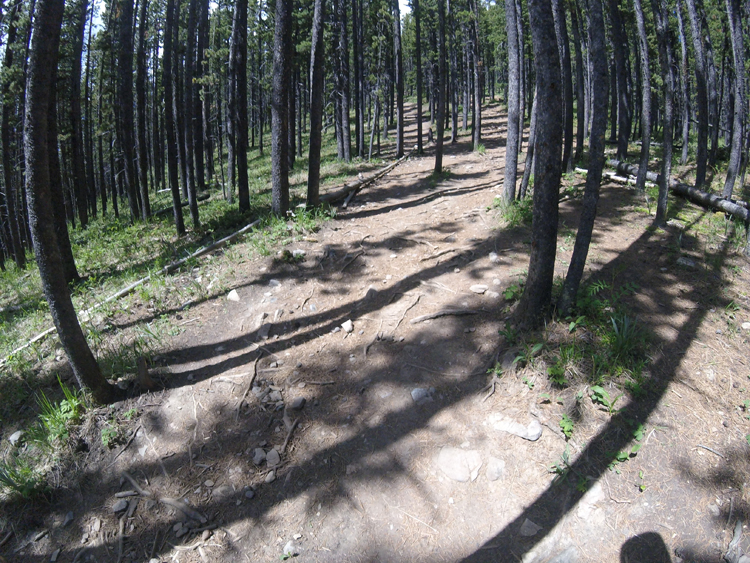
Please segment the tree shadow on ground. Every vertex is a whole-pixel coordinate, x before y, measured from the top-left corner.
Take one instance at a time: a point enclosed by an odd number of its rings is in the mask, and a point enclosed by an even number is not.
[[[419,483],[411,464],[422,451],[416,436],[425,429],[451,436],[451,430],[436,422],[447,409],[476,398],[486,382],[484,375],[497,359],[496,343],[486,345],[499,328],[502,311],[499,305],[484,305],[469,323],[462,318],[451,319],[430,330],[417,331],[408,341],[378,340],[372,348],[373,368],[355,362],[339,347],[303,360],[305,373],[333,380],[333,385],[308,385],[310,407],[304,413],[299,433],[325,431],[316,449],[300,445],[293,464],[280,466],[274,483],[264,486],[255,500],[236,505],[234,500],[211,497],[195,501],[196,509],[224,528],[246,521],[244,537],[228,537],[229,548],[238,555],[250,547],[263,526],[275,527],[275,510],[286,503],[302,500],[304,522],[325,509],[345,505],[359,511],[352,493],[355,486],[376,483],[385,490],[399,486],[403,480]],[[239,408],[230,397],[194,423],[201,428],[202,439],[175,443],[171,455],[120,460],[111,470],[92,460],[80,479],[57,492],[55,502],[48,510],[60,522],[69,506],[83,499],[82,490],[102,490],[101,502],[106,502],[120,487],[122,469],[159,494],[179,498],[200,484],[205,468],[227,464],[265,435],[274,440],[272,428],[282,422],[282,412]],[[448,262],[425,267],[369,300],[349,300],[326,311],[297,316],[300,327],[285,334],[282,325],[270,328],[280,338],[266,341],[259,350],[257,329],[231,339],[165,351],[163,356],[170,365],[205,363],[230,352],[238,354],[197,369],[189,366],[167,382],[173,391],[182,386],[185,393],[199,381],[236,369],[248,369],[260,355],[280,357],[297,342],[310,342],[331,331],[347,318],[362,319],[419,292],[439,291],[423,284],[457,266],[467,268],[499,247],[508,252],[527,251],[517,229],[472,243]],[[644,398],[626,405],[571,463],[572,471],[599,479],[632,437],[620,430],[626,422],[645,423],[666,392],[706,313],[696,308],[678,328],[676,339],[655,341],[658,352],[651,367],[650,393]],[[533,550],[580,500],[583,492],[551,484],[529,507],[480,546],[478,537],[470,538],[441,557],[455,560],[473,551],[465,561],[516,561]],[[362,561],[433,560],[438,554],[419,551],[429,546],[419,543],[406,553],[394,553],[379,544],[375,535],[342,539],[331,554],[310,555],[320,561],[346,560],[355,548]],[[354,261],[342,272],[343,261],[353,248],[333,248],[340,259],[327,268],[313,265],[307,269],[266,272],[247,284],[265,287],[282,272],[287,278],[303,277],[327,284],[351,284],[366,277],[366,270]],[[621,264],[650,260],[652,243],[660,236],[646,230],[622,254],[602,267],[602,275],[619,270]],[[159,556],[170,549],[165,531],[138,527],[128,533],[127,545]],[[415,407],[407,394],[386,413],[378,413],[381,390],[403,393],[414,386],[436,386],[436,400]],[[142,395],[144,413],[141,423],[146,435],[167,439],[175,433],[166,414],[148,407],[159,395]],[[366,253],[385,252],[424,233],[408,227],[373,245],[362,239],[359,246]],[[666,272],[649,279],[649,290],[668,306],[675,305],[670,289],[675,277]],[[36,507],[4,504],[3,510],[18,510],[28,523],[44,522]],[[111,559],[116,548],[105,543],[89,550],[99,561]],[[520,536],[519,529],[527,518],[543,527],[531,538]],[[464,356],[458,364],[445,343],[463,341]],[[705,289],[696,280],[685,298],[706,299]],[[597,226],[596,240],[606,240],[610,218],[604,217]],[[419,505],[429,507],[434,499],[424,492]],[[451,232],[451,223],[431,227],[440,232]],[[24,556],[26,561],[47,561],[50,556]],[[72,524],[84,530],[83,516]],[[460,308],[465,297],[455,297],[454,305]],[[477,332],[465,332],[471,323]]]

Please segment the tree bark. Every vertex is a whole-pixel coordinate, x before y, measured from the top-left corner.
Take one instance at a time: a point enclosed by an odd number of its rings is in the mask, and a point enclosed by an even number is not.
[[[138,178],[136,172],[134,149],[135,145],[134,123],[133,80],[133,0],[119,0],[119,35],[118,58],[118,101],[120,118],[119,131],[120,144],[123,154],[123,159],[125,187],[130,209],[131,221],[135,221],[140,215],[140,208],[138,200]]]
[[[396,103],[397,128],[396,133],[396,158],[400,158],[404,153],[404,83],[403,60],[401,37],[401,20],[399,4],[399,0],[393,0],[392,5],[394,24],[394,49],[395,69]]]
[[[583,154],[585,140],[586,114],[586,110],[584,76],[584,66],[582,48],[582,35],[579,30],[578,3],[576,0],[570,0],[571,25],[574,39],[573,41],[575,53],[576,75],[576,106],[577,113],[576,136],[576,145],[573,160],[578,163],[581,159]]]
[[[437,0],[438,16],[438,31],[437,35],[438,45],[438,61],[437,102],[436,143],[434,173],[438,174],[442,173],[443,150],[445,117],[447,72],[446,65],[446,58],[445,7],[445,0]]]
[[[518,35],[516,4],[515,0],[507,0],[505,4],[507,42],[508,60],[508,98],[507,105],[508,111],[505,168],[504,178],[503,199],[504,204],[509,205],[515,199],[518,156],[518,149],[520,97],[520,67],[519,44],[522,39]]]
[[[514,314],[514,320],[521,328],[530,329],[539,326],[548,312],[551,301],[557,237],[559,188],[561,179],[562,125],[562,92],[560,59],[554,31],[554,21],[551,3],[545,0],[528,0],[529,12],[536,76],[537,100],[537,136],[535,162],[535,180],[529,272],[523,294]]]
[[[59,40],[63,9],[63,0],[37,0],[28,69],[26,114],[24,136],[26,167],[26,186],[30,223],[36,258],[45,295],[62,344],[67,354],[79,385],[90,389],[95,400],[102,403],[112,402],[116,397],[115,389],[105,380],[81,330],[66,283],[54,226],[51,191],[48,119],[52,100],[51,95],[55,87]]]
[[[291,80],[292,18],[293,0],[276,0],[273,61],[272,136],[272,210],[277,216],[285,217],[289,206],[288,149],[288,99]],[[345,27],[342,33],[346,33]],[[348,128],[348,119],[346,123]]]
[[[696,111],[698,124],[696,162],[696,180],[695,187],[700,188],[705,184],[708,158],[708,135],[709,113],[704,50],[701,35],[701,27],[696,6],[696,0],[685,0],[689,17],[694,51],[696,90]]]
[[[726,5],[731,38],[734,69],[734,100],[732,136],[729,161],[725,183],[722,194],[726,198],[731,198],[737,176],[740,169],[744,135],[743,131],[745,114],[745,108],[747,101],[745,97],[745,80],[746,76],[745,69],[744,50],[739,0],[726,0]]]
[[[481,57],[480,41],[479,18],[479,0],[472,0],[473,10],[473,16],[472,20],[473,30],[472,36],[473,42],[473,52],[474,90],[474,101],[473,108],[474,118],[473,141],[473,149],[478,151],[481,144],[482,114],[481,110],[482,96],[482,69],[483,63]]]
[[[325,72],[324,57],[324,36],[325,0],[315,0],[314,7],[311,50],[310,71],[311,98],[310,105],[310,128],[308,166],[307,207],[313,207],[319,204],[320,165],[322,137],[324,86],[324,76]]]
[[[563,157],[563,170],[570,173],[573,169],[573,163],[572,159],[573,151],[573,90],[570,51],[564,0],[553,0],[553,12],[555,16],[555,29],[560,53],[562,74],[564,107],[564,134]]]
[[[668,193],[671,179],[671,171],[673,148],[674,111],[673,99],[674,87],[674,77],[672,69],[673,55],[670,40],[668,14],[666,0],[652,0],[652,9],[655,19],[662,80],[664,87],[664,102],[665,108],[663,120],[663,131],[661,175],[657,204],[656,223],[661,224],[666,221]]]
[[[72,161],[73,187],[75,196],[77,212],[81,227],[85,229],[88,223],[88,184],[85,167],[84,158],[83,135],[81,129],[82,120],[81,103],[81,93],[82,55],[87,6],[87,0],[78,0],[75,10],[72,33],[70,81],[70,143],[72,155]]]
[[[627,42],[619,6],[619,0],[609,0],[609,14],[616,71],[618,107],[617,106],[618,124],[617,130],[618,138],[617,155],[619,159],[627,159],[627,152],[631,127],[631,121],[628,85],[628,75]]]
[[[175,14],[175,0],[167,0],[165,33],[163,59],[163,81],[165,108],[164,117],[164,123],[166,131],[167,149],[167,166],[169,187],[172,195],[173,215],[178,236],[185,235],[185,227],[183,218],[179,184],[175,124],[172,110],[173,90],[173,78],[172,73],[173,61]]]
[[[151,215],[147,181],[148,163],[146,120],[146,83],[147,77],[145,40],[147,24],[148,0],[141,0],[138,34],[136,74],[136,103],[137,125],[137,145],[139,180],[141,205],[141,215],[143,220],[147,220]]]
[[[589,0],[589,43],[593,66],[592,94],[593,98],[593,109],[589,156],[589,169],[587,175],[578,230],[571,260],[558,304],[558,315],[563,318],[569,316],[575,304],[587,257],[596,216],[604,159],[605,140],[607,125],[607,110],[609,94],[609,83],[607,73],[608,64],[606,50],[605,29],[601,0]]]
[[[682,15],[681,1],[677,0],[675,11],[678,23],[679,40],[681,49],[680,72],[682,81],[681,84],[682,109],[682,148],[680,160],[681,165],[686,164],[688,158],[689,142],[690,120],[690,85],[688,71],[688,63],[687,46]]]
[[[412,0],[412,9],[414,17],[415,27],[415,49],[417,104],[417,153],[421,155],[423,151],[422,124],[423,117],[422,114],[422,75],[421,49],[421,16],[419,0]]]
[[[641,121],[641,146],[639,172],[636,182],[636,189],[640,192],[645,192],[646,173],[648,169],[651,137],[651,99],[650,68],[648,50],[648,41],[642,7],[641,0],[633,0],[634,4],[637,30],[638,30],[640,72],[642,88]]]
[[[2,122],[0,126],[2,141],[5,204],[7,208],[9,244],[13,257],[18,268],[24,270],[26,265],[25,249],[23,248],[18,218],[16,184],[13,172],[12,155],[14,148],[11,140],[12,134],[10,121],[11,113],[11,102],[9,93],[10,87],[10,70],[13,66],[14,52],[13,46],[16,39],[16,20],[18,7],[16,3],[7,14],[8,26],[5,55],[3,63],[2,100]]]

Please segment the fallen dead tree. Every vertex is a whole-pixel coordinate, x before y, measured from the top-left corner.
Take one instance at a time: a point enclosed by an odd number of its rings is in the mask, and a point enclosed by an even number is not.
[[[173,211],[173,206],[169,206],[157,211],[152,214],[156,217],[168,214]],[[199,202],[207,200],[211,197],[209,193],[204,193],[196,195],[196,200]],[[181,207],[186,207],[189,205],[189,201],[181,201]],[[166,190],[160,190],[160,192],[167,191],[172,191],[168,189]]]
[[[750,210],[740,202],[725,199],[718,195],[708,193],[672,179],[669,186],[671,191],[703,207],[711,209],[717,212],[723,212],[733,216],[743,221],[747,227],[750,222]],[[628,164],[614,159],[610,159],[606,163],[615,168],[618,173],[637,176],[638,172],[638,166]],[[652,172],[647,172],[646,176],[648,180],[658,184],[660,180],[660,175]]]
[[[416,149],[415,146],[410,152],[399,159],[367,177],[361,178],[354,182],[347,184],[336,190],[325,194],[320,197],[321,202],[330,204],[337,203],[343,200],[345,208],[348,204],[360,190],[376,181],[410,157]]]
[[[237,231],[211,244],[205,246],[199,249],[188,256],[166,266],[154,274],[150,274],[131,284],[92,307],[83,311],[79,315],[80,321],[86,322],[91,318],[91,314],[106,304],[119,299],[131,293],[138,287],[152,278],[159,275],[168,274],[178,269],[190,260],[204,255],[231,243],[241,236],[245,234],[260,223],[260,220],[256,220]],[[21,346],[15,349],[7,356],[0,360],[0,366],[4,366],[10,357],[40,341],[57,330],[55,327],[50,327]]]

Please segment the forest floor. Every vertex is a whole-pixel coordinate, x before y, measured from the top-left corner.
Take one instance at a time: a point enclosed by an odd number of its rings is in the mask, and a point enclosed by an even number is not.
[[[512,347],[513,332],[505,326],[528,266],[530,225],[506,227],[492,200],[503,191],[505,115],[493,104],[484,115],[484,153],[472,152],[468,135],[445,147],[445,175],[434,177],[431,146],[422,157],[413,157],[361,193],[321,229],[286,248],[304,256],[254,257],[233,265],[231,291],[168,315],[183,332],[164,341],[149,370],[161,389],[140,394],[89,417],[78,433],[79,453],[57,474],[52,501],[2,503],[15,535],[0,548],[5,561],[277,561],[291,554],[300,561],[501,561],[550,562],[721,561],[739,520],[748,521],[750,362],[748,358],[750,267],[722,234],[697,228],[708,213],[676,200],[670,215],[682,221],[657,230],[641,196],[622,184],[604,184],[587,267],[588,287],[597,279],[648,335],[648,355],[640,377],[624,391],[622,376],[594,380],[572,369],[565,386],[555,386],[547,376],[548,360],[562,342],[595,338],[587,327],[555,322]],[[583,178],[565,176],[571,195],[561,202],[556,274],[564,277],[573,247]],[[115,419],[129,440],[112,449],[102,446],[101,429]],[[122,313],[121,325],[136,325],[150,314],[138,308]],[[201,262],[185,275],[206,284],[213,274]],[[592,401],[594,383],[609,393],[608,400]],[[498,362],[504,369],[493,387],[488,370]],[[564,414],[571,423],[568,440],[559,424]],[[533,442],[517,435],[542,432]]]

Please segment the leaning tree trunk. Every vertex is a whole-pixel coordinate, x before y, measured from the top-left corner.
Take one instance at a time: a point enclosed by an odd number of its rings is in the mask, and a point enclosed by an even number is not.
[[[315,0],[312,33],[310,71],[311,75],[310,80],[310,128],[308,166],[307,207],[317,206],[319,201],[320,166],[321,154],[324,92],[324,76],[325,72],[324,59],[324,34],[325,0]]]
[[[506,153],[503,195],[502,199],[505,205],[511,204],[515,197],[518,159],[518,149],[520,99],[520,66],[519,45],[522,40],[518,35],[517,14],[515,0],[505,1],[506,26],[508,50],[508,106]]]
[[[292,20],[293,0],[277,0],[275,14],[276,18],[275,25],[273,59],[272,138],[272,210],[277,216],[285,217],[289,204],[288,118],[288,100],[291,78]],[[348,128],[348,120],[344,121]]]
[[[79,385],[90,389],[95,400],[102,403],[112,402],[116,398],[115,389],[105,380],[81,330],[66,282],[55,231],[51,195],[50,160],[47,121],[56,81],[58,50],[63,10],[63,0],[37,0],[28,69],[26,111],[24,138],[26,169],[26,186],[30,224],[36,257],[43,289],[59,336]]]
[[[739,0],[726,0],[727,13],[729,22],[735,76],[734,81],[734,104],[732,137],[729,162],[726,179],[722,194],[724,198],[731,198],[735,182],[741,163],[744,118],[746,101],[744,84],[746,75],[745,71],[744,50]]]
[[[524,292],[514,314],[515,323],[525,329],[539,326],[548,312],[551,301],[557,237],[559,189],[562,171],[562,89],[559,53],[554,31],[554,21],[551,3],[546,0],[529,0],[528,5],[536,74],[537,102],[537,134],[535,162],[535,183],[534,187],[530,262]]]
[[[531,107],[531,114],[529,132],[529,138],[527,146],[527,152],[525,158],[524,173],[518,195],[519,199],[524,199],[526,196],[529,183],[532,172],[536,140],[536,127],[537,105],[537,98],[535,93]]]
[[[656,224],[663,224],[666,220],[668,194],[670,182],[673,148],[674,107],[673,101],[674,83],[672,67],[673,56],[669,34],[667,0],[651,0],[656,26],[662,81],[664,85],[665,107],[663,122],[663,149],[656,217]],[[643,163],[639,167],[639,178],[641,169]],[[645,181],[645,169],[643,175]]]
[[[582,277],[591,240],[597,209],[604,159],[605,138],[607,126],[608,87],[606,42],[601,0],[589,0],[589,43],[593,66],[593,110],[588,169],[578,230],[571,260],[558,304],[558,315],[564,318],[569,315],[576,302],[576,298]]]
[[[705,184],[707,168],[708,152],[708,125],[709,121],[707,84],[706,80],[705,59],[701,34],[701,27],[696,6],[696,0],[686,0],[694,51],[696,88],[697,120],[698,120],[695,187],[699,189]]]
[[[636,189],[640,192],[645,192],[646,173],[648,169],[651,137],[651,100],[650,69],[648,51],[648,41],[642,7],[641,0],[634,0],[635,14],[638,33],[640,66],[642,90],[641,121],[641,130],[642,140],[640,156],[639,173],[636,182]]]

